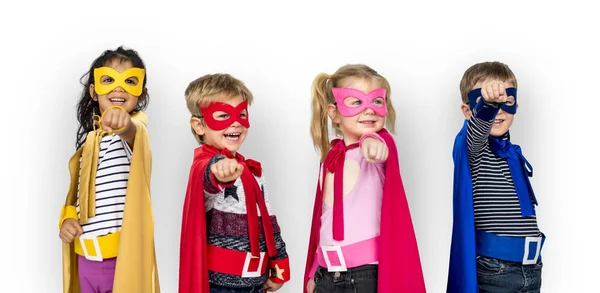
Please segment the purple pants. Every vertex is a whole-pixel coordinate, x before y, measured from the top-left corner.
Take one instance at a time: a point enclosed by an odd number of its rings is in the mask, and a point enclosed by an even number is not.
[[[105,259],[101,262],[87,260],[84,256],[78,255],[79,278],[81,290],[81,293],[112,293],[116,262],[117,257],[113,258]]]

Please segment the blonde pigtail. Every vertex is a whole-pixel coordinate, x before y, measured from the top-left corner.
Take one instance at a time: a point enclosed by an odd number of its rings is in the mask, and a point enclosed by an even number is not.
[[[312,108],[311,131],[314,147],[321,153],[321,161],[323,161],[330,147],[329,143],[328,122],[327,106],[328,104],[327,100],[328,88],[331,88],[331,81],[328,81],[329,75],[321,72],[314,80],[312,84]]]

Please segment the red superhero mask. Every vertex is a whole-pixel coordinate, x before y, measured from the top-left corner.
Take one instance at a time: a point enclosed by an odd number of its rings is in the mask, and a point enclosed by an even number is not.
[[[226,103],[220,102],[216,102],[211,104],[207,107],[201,108],[200,109],[208,127],[214,130],[222,130],[227,128],[237,121],[246,128],[250,127],[249,121],[249,117],[247,109],[248,103],[247,101],[244,101],[238,105],[239,106],[234,107]],[[221,111],[225,113],[229,116],[223,120],[214,118],[213,114],[218,111]],[[243,113],[244,109],[247,112]]]

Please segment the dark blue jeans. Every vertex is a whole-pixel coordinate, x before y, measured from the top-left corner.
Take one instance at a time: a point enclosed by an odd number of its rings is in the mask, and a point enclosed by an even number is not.
[[[523,265],[520,263],[501,260],[480,255],[477,255],[477,273],[479,292],[482,293],[540,293],[541,281],[542,262],[539,259],[537,264],[527,265]]]
[[[235,288],[223,287],[211,284],[210,287],[210,293],[265,293],[265,291],[261,287],[239,288]]]
[[[316,286],[315,293],[377,293],[378,275],[378,265],[364,265],[362,266],[348,269],[346,272],[328,272],[326,268],[319,267],[315,273],[314,279]]]

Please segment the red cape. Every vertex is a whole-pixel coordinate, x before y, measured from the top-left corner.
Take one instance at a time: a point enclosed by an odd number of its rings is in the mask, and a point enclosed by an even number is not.
[[[207,239],[206,216],[204,202],[203,176],[208,163],[213,156],[219,154],[214,149],[202,146],[195,149],[194,154],[194,159],[190,171],[183,211],[183,216],[181,233],[180,250],[179,293],[206,293],[210,292],[209,288],[207,256]]]
[[[387,161],[382,203],[378,275],[378,292],[385,293],[422,293],[426,292],[415,234],[413,227],[409,208],[400,174],[397,151],[394,138],[383,128],[378,134],[384,139],[389,150],[389,155]],[[307,261],[305,270],[304,293],[309,277],[309,273],[314,260],[314,256],[319,243],[320,219],[322,213],[323,195],[318,182],[317,187],[314,206]]]

